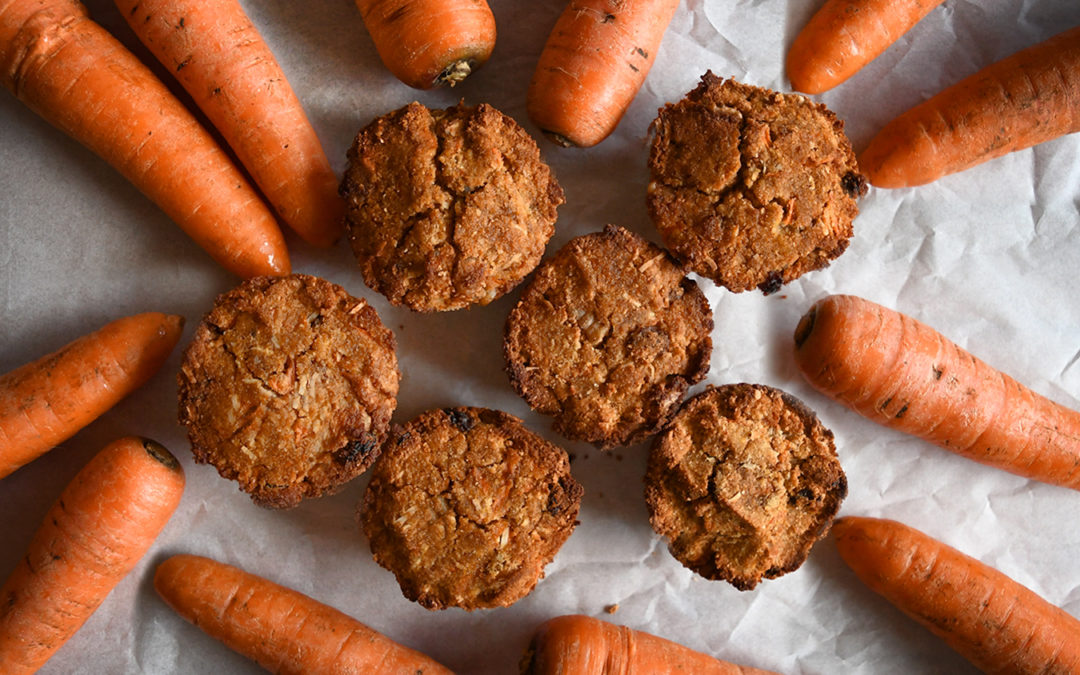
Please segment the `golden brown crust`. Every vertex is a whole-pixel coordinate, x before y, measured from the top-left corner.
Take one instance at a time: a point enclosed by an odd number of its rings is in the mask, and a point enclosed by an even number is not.
[[[843,122],[822,105],[797,94],[785,94],[722,79],[709,72],[682,101],[664,106],[653,124],[654,136],[649,162],[648,208],[665,243],[688,268],[738,293],[758,287],[767,294],[807,272],[826,266],[846,249],[857,211],[856,198],[868,189],[843,128]]]
[[[428,411],[402,427],[395,426],[375,467],[357,516],[377,562],[394,573],[405,596],[432,610],[456,606],[467,610],[507,606],[529,593],[543,575],[544,569],[574,529],[583,490],[571,475],[567,453],[526,429],[517,418],[502,412],[480,408],[461,407]]]
[[[186,426],[196,462],[213,464],[224,478],[233,479],[261,506],[283,508],[295,506],[304,498],[330,493],[362,472],[375,460],[395,406],[399,380],[393,335],[380,321],[373,307],[326,280],[295,273],[287,277],[257,277],[218,297],[186,349],[179,377],[179,421]]]
[[[725,579],[741,590],[753,589],[763,577],[774,578],[794,570],[804,562],[813,544],[826,534],[847,490],[847,482],[835,451],[832,434],[801,401],[777,389],[761,385],[739,384],[709,388],[685,403],[668,428],[653,444],[646,477],[646,498],[654,531],[669,539],[669,549],[686,567],[709,579]]]
[[[711,348],[712,313],[704,294],[664,250],[620,227],[608,225],[604,231],[575,238],[541,266],[507,319],[503,349],[512,386],[535,410],[555,417],[555,429],[568,438],[589,441],[604,449],[634,443],[658,432],[676,411],[688,387],[702,379],[708,371]]]
[[[358,134],[348,154],[349,162],[340,190],[346,201],[350,242],[366,283],[394,303],[418,311],[443,311],[490,303],[521,281],[537,265],[554,230],[557,206],[564,202],[563,191],[540,156],[536,142],[512,119],[484,103],[476,107],[455,106],[446,110],[430,110],[417,102],[375,120]]]

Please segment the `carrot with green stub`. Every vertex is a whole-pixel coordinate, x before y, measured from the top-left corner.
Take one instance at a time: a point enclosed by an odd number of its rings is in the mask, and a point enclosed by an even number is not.
[[[496,39],[496,26],[494,16],[486,0],[354,0],[382,62],[400,80],[413,88],[426,89],[446,84],[452,86],[466,78],[490,58]]]
[[[565,615],[548,620],[537,629],[519,667],[522,675],[632,675],[637,673],[655,675],[674,675],[680,673],[699,675],[769,675],[770,672],[726,662],[657,636],[582,615]]]
[[[154,587],[165,602],[184,618],[233,649],[273,672],[300,675],[382,673],[399,673],[413,675],[449,675],[451,671],[419,652],[400,645],[349,616],[308,596],[232,566],[199,556],[180,554],[161,562],[154,576]]]
[[[1080,27],[1076,27],[1014,54],[987,67],[939,93],[896,118],[881,129],[859,156],[859,163],[872,185],[893,188],[922,185],[997,157],[1063,136],[1080,130]]]
[[[88,18],[85,7],[74,0],[0,0],[0,81],[33,111],[104,159],[164,211],[174,221],[221,265],[240,277],[285,274],[291,270],[285,243],[274,217],[230,159],[192,115],[142,63],[105,30]]]
[[[318,138],[275,57],[237,0],[114,0],[138,37],[179,81],[236,154],[281,219],[309,243],[326,247],[337,241],[343,229],[344,203],[337,193],[338,182]]]
[[[184,471],[173,455],[159,444],[146,438],[123,438],[105,447],[74,477],[47,514],[19,562],[0,591],[0,673],[16,675],[36,672],[82,625],[147,552],[179,504],[184,486]]]
[[[986,673],[1070,675],[1080,672],[1080,621],[1008,576],[915,529],[891,520],[846,516],[835,521],[832,530],[840,556],[866,585],[947,643],[953,649]]]
[[[164,364],[180,337],[184,319],[180,316],[157,313],[144,313],[115,320],[51,353],[0,376],[0,479],[72,436],[143,384]]]
[[[883,52],[944,0],[827,0],[796,37],[787,55],[786,69],[793,88],[798,91],[810,94],[821,94],[845,81]]]
[[[875,422],[919,437],[965,457],[1036,480],[1080,490],[1080,413],[1045,398],[967,352],[929,326],[888,308],[855,296],[833,295],[816,302],[801,319],[795,331],[795,359],[804,376],[816,388]]]
[[[571,0],[557,21],[541,53],[527,96],[527,114],[549,139],[563,146],[589,147],[597,144],[613,132],[642,85],[654,61],[664,34],[679,4],[678,0]]]

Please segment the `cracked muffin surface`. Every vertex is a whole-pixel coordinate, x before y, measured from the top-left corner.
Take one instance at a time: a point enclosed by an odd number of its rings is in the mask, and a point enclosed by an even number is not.
[[[295,506],[303,499],[331,493],[368,468],[377,455],[396,404],[399,381],[394,338],[365,300],[352,297],[343,288],[317,277],[295,274],[285,277],[256,277],[219,296],[210,312],[203,319],[184,355],[179,376],[179,421],[186,427],[196,462],[212,464],[223,477],[234,480],[261,506],[284,508]]]
[[[503,349],[512,386],[535,411],[555,417],[555,430],[568,438],[590,442],[603,449],[635,443],[659,431],[677,409],[688,387],[701,380],[708,371],[711,349],[712,313],[704,294],[664,250],[621,227],[609,225],[602,231],[573,239],[541,265],[507,319]]]
[[[786,94],[722,79],[707,71],[699,85],[681,101],[663,106],[653,124],[654,136],[649,159],[650,177],[647,200],[650,214],[666,245],[689,269],[737,293],[757,287],[767,294],[805,273],[824,267],[846,250],[858,210],[856,199],[868,190],[843,127],[843,122],[824,106],[797,94]]]
[[[517,418],[503,412],[481,408],[461,407],[427,411],[405,425],[394,427],[375,466],[357,515],[377,562],[394,573],[405,596],[429,609],[456,607],[468,610],[507,606],[529,593],[544,575],[544,569],[574,529],[583,490],[571,475],[567,453],[526,429]]]
[[[738,384],[709,388],[686,402],[665,432],[655,440],[648,463],[645,494],[653,530],[668,539],[670,552],[684,565],[707,579],[725,579],[740,590],[753,589],[763,578],[774,578],[801,567],[814,543],[826,534],[847,491],[847,482],[834,448],[833,435],[801,401],[779,390],[762,385]]]
[[[490,303],[520,282],[539,262],[554,231],[557,207],[565,200],[562,189],[542,159],[534,139],[512,119],[488,105],[431,110],[416,102],[378,118],[360,131],[348,153],[349,162],[340,189],[345,200],[350,243],[366,283],[391,302],[418,311],[443,311]]]

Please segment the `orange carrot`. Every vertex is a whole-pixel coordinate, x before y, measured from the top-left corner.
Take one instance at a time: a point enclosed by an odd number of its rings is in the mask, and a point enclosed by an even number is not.
[[[199,556],[176,555],[159,564],[154,579],[154,586],[165,602],[184,618],[233,649],[273,672],[312,675],[324,673],[368,673],[449,674],[449,670],[421,653],[400,645],[349,616],[298,592],[232,566]]]
[[[414,88],[427,89],[444,84],[456,85],[488,60],[494,47],[496,36],[495,20],[486,0],[355,0],[357,6],[382,62],[399,80]]]
[[[115,586],[136,566],[178,506],[184,486],[184,473],[178,461],[163,447],[152,440],[129,437],[113,442],[95,456],[73,479],[47,514],[21,560],[0,591],[0,671],[6,675],[35,672],[84,624]]]
[[[766,675],[770,672],[725,662],[654,635],[581,615],[565,615],[548,620],[539,627],[522,660],[520,671],[523,675],[632,675],[636,673],[655,675],[682,673],[698,675]]]
[[[571,0],[557,21],[542,51],[527,95],[527,112],[531,120],[553,141],[564,146],[590,147],[603,140],[614,130],[643,83],[652,65],[664,34],[678,6],[678,0]]]
[[[944,0],[827,0],[796,37],[788,53],[786,64],[787,74],[795,90],[810,94],[819,94],[842,83],[883,52]]]
[[[1029,147],[1080,130],[1080,26],[999,61],[948,88],[890,122],[874,137],[859,158],[859,163],[873,185],[888,188],[921,185],[1011,152]]]
[[[145,313],[115,320],[94,332],[81,337],[57,351],[0,376],[0,478],[6,476],[73,435],[143,384],[163,365],[180,337],[183,317],[158,313]]]
[[[88,18],[84,7],[74,0],[0,0],[0,81],[36,113],[104,159],[154,202],[221,265],[241,277],[290,272],[286,245],[274,217],[218,145],[187,110],[143,64],[108,33]]]
[[[861,298],[840,295],[818,300],[802,318],[795,331],[795,360],[812,386],[877,423],[917,436],[971,459],[1033,479],[1080,490],[1080,413],[1066,408],[1034,392],[959,347],[932,328],[909,317]]]
[[[327,247],[336,241],[343,230],[344,203],[337,193],[338,182],[316,134],[274,56],[236,0],[114,0],[139,38],[180,82],[224,138],[283,221],[309,243]]]
[[[1038,673],[1046,675],[1066,675],[1080,672],[1080,621],[1000,572],[912,528],[895,521],[846,516],[835,521],[832,529],[840,555],[866,585],[946,642],[952,648],[986,673]]]

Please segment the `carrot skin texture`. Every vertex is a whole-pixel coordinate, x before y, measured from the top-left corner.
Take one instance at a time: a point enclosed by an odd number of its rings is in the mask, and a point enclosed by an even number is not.
[[[1080,413],[1047,399],[970,354],[924,323],[856,296],[834,295],[817,301],[803,317],[795,332],[795,358],[804,376],[815,388],[873,421],[916,436],[970,459],[1039,481],[1080,490]]]
[[[541,53],[527,96],[527,112],[530,119],[553,141],[564,146],[590,147],[602,141],[614,130],[643,83],[653,63],[664,34],[678,6],[678,0],[571,0],[557,21]]]
[[[155,589],[168,605],[184,618],[233,649],[275,673],[296,674],[407,673],[411,675],[450,675],[451,671],[421,653],[398,644],[349,616],[298,592],[232,566],[199,556],[180,554],[169,558],[159,565],[154,577]]]
[[[383,64],[400,80],[413,88],[428,89],[444,84],[455,85],[490,59],[496,40],[496,26],[494,16],[485,0],[354,0]]]
[[[835,521],[832,530],[841,557],[867,586],[946,642],[952,648],[986,673],[1065,675],[1080,672],[1080,621],[1004,574],[919,531],[892,520],[845,516]]]
[[[221,265],[240,277],[287,274],[290,269],[285,242],[272,214],[218,145],[187,110],[143,64],[104,29],[89,19],[83,6],[72,0],[0,0],[0,78],[8,89],[37,114],[105,160],[148,197]]]
[[[1080,27],[1076,27],[990,65],[906,112],[882,128],[860,155],[859,163],[873,186],[895,188],[922,185],[997,157],[1063,136],[1080,130]]]
[[[272,52],[236,0],[200,0],[183,2],[167,0],[114,0],[136,34],[162,64],[172,72],[232,148],[281,219],[310,244],[327,247],[339,239],[343,228],[344,204],[337,192],[338,182],[320,142],[301,105]]]
[[[0,672],[10,675],[35,672],[78,630],[112,590],[143,557],[178,506],[184,487],[184,474],[181,465],[164,447],[148,439],[129,437],[114,442],[104,448],[76,475],[44,518],[28,549],[0,591]]]
[[[183,324],[183,317],[158,313],[144,313],[115,320],[95,331],[79,338],[58,350],[0,376],[0,479],[72,436],[143,384],[160,369],[179,340]]]
[[[944,0],[827,0],[796,37],[788,53],[786,64],[787,74],[794,90],[810,94],[820,94],[844,82],[883,52]]]
[[[767,675],[771,672],[720,661],[708,655],[651,634],[582,615],[565,615],[548,620],[538,628],[521,664],[522,675],[631,675],[635,673],[662,675],[681,673],[699,675]]]

